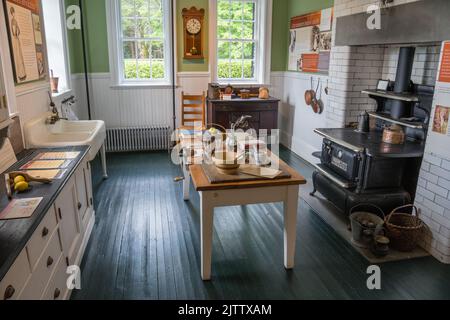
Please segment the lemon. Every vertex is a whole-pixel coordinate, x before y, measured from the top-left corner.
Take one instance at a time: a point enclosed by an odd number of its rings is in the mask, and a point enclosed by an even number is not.
[[[23,176],[19,175],[14,178],[14,183],[17,184],[21,182],[25,182],[26,180]]]
[[[23,181],[16,183],[15,186],[15,191],[19,192],[23,192],[27,190],[29,188],[29,184],[27,182]]]
[[[210,127],[209,132],[214,135],[217,131],[217,129],[213,128],[211,128]]]

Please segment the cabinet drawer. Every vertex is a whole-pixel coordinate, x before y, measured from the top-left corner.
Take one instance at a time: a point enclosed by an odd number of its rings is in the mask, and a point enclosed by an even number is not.
[[[27,250],[23,250],[17,258],[14,263],[0,283],[0,300],[16,300],[24,286],[26,281],[31,273],[26,251]]]
[[[54,273],[42,297],[42,300],[62,300],[66,299],[69,290],[67,287],[67,280],[69,275],[66,272],[67,268],[64,257],[62,255]]]
[[[55,269],[58,262],[62,256],[62,252],[59,240],[58,233],[58,228],[53,233],[47,247],[42,255],[38,261],[37,265],[31,277],[27,283],[20,297],[21,300],[36,300],[40,299]]]
[[[57,224],[56,216],[54,207],[52,207],[46,215],[39,226],[37,228],[27,245],[27,250],[30,263],[32,270],[34,270],[37,264],[38,260],[47,244],[48,244],[51,236],[54,232],[56,228]]]

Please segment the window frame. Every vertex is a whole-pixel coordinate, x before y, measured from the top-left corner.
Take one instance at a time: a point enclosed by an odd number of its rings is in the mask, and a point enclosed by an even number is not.
[[[172,46],[172,31],[173,27],[171,23],[172,8],[170,0],[162,0],[163,4],[163,8],[164,62],[165,77],[161,79],[126,79],[124,75],[124,60],[121,15],[121,7],[120,0],[111,0],[106,2],[107,8],[108,42],[110,68],[112,87],[159,87],[172,86],[173,81],[172,60],[171,58],[173,49]]]
[[[226,79],[218,79],[218,41],[217,32],[218,18],[217,14],[218,4],[218,0],[209,0],[210,8],[210,20],[214,22],[210,24],[210,47],[211,57],[210,68],[213,81],[222,84],[246,85],[265,84],[270,84],[270,70],[271,48],[272,20],[272,0],[252,0],[256,2],[255,23],[255,42],[256,46],[255,51],[255,74],[254,78]]]

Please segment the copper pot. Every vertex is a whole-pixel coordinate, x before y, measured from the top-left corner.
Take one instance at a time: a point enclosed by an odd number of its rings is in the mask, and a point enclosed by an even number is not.
[[[306,90],[305,95],[305,101],[308,106],[310,106],[312,105],[315,98],[315,94],[316,95],[314,90]]]
[[[385,128],[383,132],[383,141],[384,143],[395,144],[403,144],[405,140],[405,134],[402,128],[398,125],[393,125]]]

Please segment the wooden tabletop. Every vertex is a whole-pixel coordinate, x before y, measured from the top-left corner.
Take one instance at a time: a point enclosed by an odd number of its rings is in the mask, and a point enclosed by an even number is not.
[[[280,159],[279,161],[280,169],[281,170],[291,175],[291,177],[286,179],[273,179],[249,181],[232,182],[213,184],[211,184],[203,170],[201,165],[191,165],[189,168],[194,185],[197,191],[211,191],[233,189],[239,189],[258,188],[278,186],[297,185],[302,185],[307,183],[307,180],[296,171]]]

